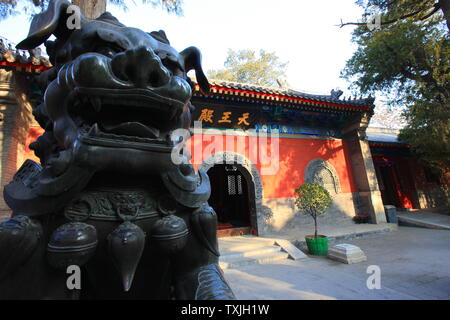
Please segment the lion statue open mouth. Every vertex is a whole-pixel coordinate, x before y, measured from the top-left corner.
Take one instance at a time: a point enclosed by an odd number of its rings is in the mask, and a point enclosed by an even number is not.
[[[94,138],[99,137],[108,142],[91,144],[109,145],[120,148],[127,147],[135,149],[145,148],[146,145],[155,145],[167,146],[171,131],[178,128],[190,128],[191,88],[185,73],[194,68],[199,78],[203,79],[203,90],[208,91],[208,84],[200,65],[200,53],[197,48],[191,47],[179,53],[171,47],[163,31],[153,33],[153,36],[138,29],[123,26],[107,13],[98,19],[86,24],[79,30],[70,35],[60,48],[57,42],[53,50],[61,54],[54,59],[58,70],[57,78],[49,84],[45,95],[46,113],[53,123],[54,134],[60,145],[70,149],[79,136]],[[136,142],[136,145],[126,142]]]
[[[202,92],[209,93],[209,84],[202,70],[200,50],[192,46],[180,52],[172,48],[163,30],[149,33],[123,25],[108,12],[93,21],[80,16],[80,28],[71,29],[67,25],[69,1],[51,0],[46,11],[33,17],[28,37],[16,47],[23,49],[31,49],[45,43],[53,68],[40,75],[38,81],[45,92],[43,102],[32,113],[46,132],[29,146],[41,160],[41,164],[27,160],[4,190],[4,198],[13,211],[13,217],[0,224],[0,260],[9,262],[0,266],[0,297],[63,298],[144,298],[229,299],[234,297],[218,265],[218,250],[216,232],[217,219],[214,210],[206,204],[210,194],[209,177],[202,171],[195,172],[187,158],[178,148],[188,137],[179,134],[181,128],[189,133],[193,107],[190,102],[193,83],[187,76],[188,71],[195,70],[197,82]],[[82,267],[84,289],[69,293],[65,287],[65,269],[71,265]],[[36,285],[31,289],[26,287],[24,272],[33,268]],[[179,154],[183,161],[176,163],[172,161],[174,152]],[[53,41],[47,40],[52,34],[57,38]]]

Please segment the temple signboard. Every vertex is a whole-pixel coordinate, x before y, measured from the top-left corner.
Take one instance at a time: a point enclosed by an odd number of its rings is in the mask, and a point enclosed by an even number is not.
[[[223,105],[205,105],[196,105],[196,109],[193,113],[193,121],[197,121],[201,122],[203,128],[234,129],[255,130],[255,132],[289,134],[300,134],[312,136],[323,136],[340,138],[340,131],[336,128],[321,128],[317,126],[314,127],[303,124],[299,121],[277,121],[271,116],[276,110],[268,107],[254,108],[239,107]]]
[[[193,121],[201,121],[203,127],[225,128],[233,129],[237,128],[246,129],[254,128],[255,124],[257,123],[259,111],[253,109],[226,107],[228,106],[197,106],[193,114]]]

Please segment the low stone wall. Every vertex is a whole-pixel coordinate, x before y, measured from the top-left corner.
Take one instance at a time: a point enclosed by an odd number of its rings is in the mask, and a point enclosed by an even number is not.
[[[302,214],[298,210],[295,205],[295,197],[288,197],[284,198],[262,199],[263,212],[258,217],[258,226],[259,234],[279,232],[285,231],[288,229],[294,229],[300,226],[312,224],[314,220],[310,216]],[[354,202],[355,195],[351,193],[341,193],[333,196],[333,203],[326,213],[318,218],[319,223],[331,223],[345,221],[350,221],[356,214]]]
[[[432,208],[436,208],[449,206],[450,202],[449,200],[443,191],[439,188],[432,188],[428,189],[418,189],[417,191],[419,203],[421,209]]]

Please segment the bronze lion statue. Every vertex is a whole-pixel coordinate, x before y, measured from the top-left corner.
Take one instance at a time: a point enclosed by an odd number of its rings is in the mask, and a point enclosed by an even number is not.
[[[192,107],[190,100],[194,83],[186,76],[188,71],[195,70],[198,84],[203,93],[209,92],[209,84],[202,70],[200,50],[192,46],[180,52],[172,48],[163,30],[149,33],[123,25],[108,12],[93,21],[80,16],[80,28],[68,28],[67,8],[72,4],[66,0],[52,0],[46,10],[33,18],[28,37],[17,46],[21,49],[32,49],[44,43],[54,68],[40,74],[38,81],[45,93],[42,103],[32,113],[45,131],[30,147],[40,159],[40,164],[27,159],[4,190],[4,197],[14,214],[0,225],[0,299],[235,299],[218,264],[219,251],[216,233],[217,216],[207,202],[210,195],[210,182],[205,172],[194,170],[181,146],[188,139]],[[70,269],[80,273],[80,284],[70,279]],[[47,40],[52,34],[56,40]]]

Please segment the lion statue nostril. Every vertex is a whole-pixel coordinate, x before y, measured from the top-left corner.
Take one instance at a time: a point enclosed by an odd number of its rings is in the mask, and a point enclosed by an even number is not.
[[[151,72],[148,80],[151,86],[154,87],[158,87],[160,86],[159,79],[160,79],[158,73],[156,72]]]
[[[169,71],[163,66],[161,67],[163,68],[155,68],[154,71],[150,72],[150,74],[148,80],[150,86],[155,87],[160,87],[166,85],[170,80],[171,76]]]

